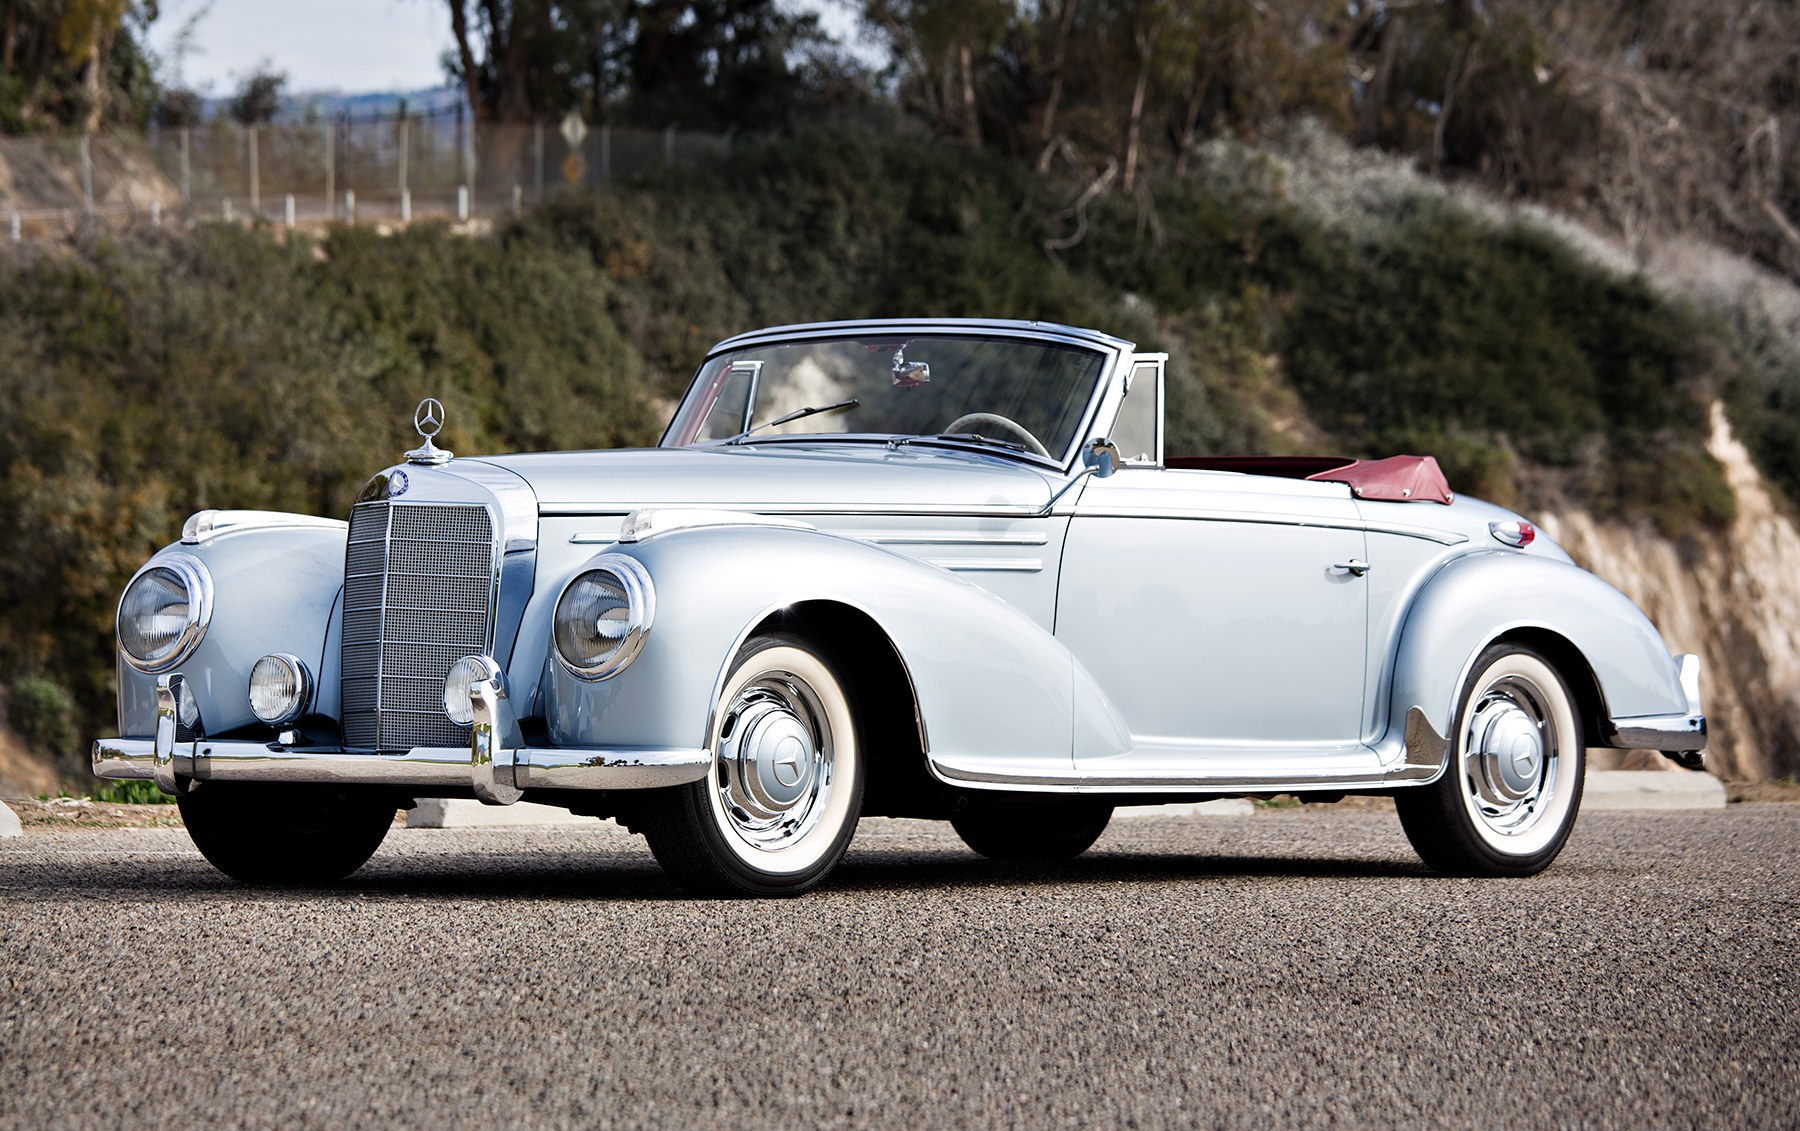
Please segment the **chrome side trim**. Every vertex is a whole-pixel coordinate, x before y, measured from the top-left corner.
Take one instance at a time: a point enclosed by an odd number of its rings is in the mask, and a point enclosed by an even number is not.
[[[191,514],[183,525],[181,542],[186,545],[200,544],[216,535],[258,529],[292,528],[347,529],[347,521],[292,513],[255,510],[224,510],[208,509]]]
[[[879,531],[875,532],[831,531],[840,536],[879,545],[945,545],[968,546],[1039,546],[1048,544],[1048,535],[1042,532],[992,533],[954,531]]]
[[[418,747],[398,756],[349,753],[333,748],[292,749],[269,742],[202,740],[172,748],[171,759],[176,768],[189,767],[194,782],[219,780],[359,785],[456,790],[471,788],[471,756],[469,747]],[[520,747],[508,751],[522,787],[572,789],[643,789],[685,784],[706,776],[712,764],[708,751],[676,748],[573,749]],[[102,778],[154,780],[155,740],[119,738],[97,741],[92,756],[95,773]]]
[[[945,781],[994,788],[1040,788],[1063,792],[1110,792],[1135,791],[1259,793],[1341,789],[1374,790],[1395,786],[1427,784],[1439,777],[1448,763],[1450,743],[1430,722],[1423,711],[1416,706],[1409,709],[1402,758],[1392,766],[1371,774],[1366,764],[1336,773],[1199,773],[1148,775],[1056,775],[1042,774],[1016,775],[959,769],[932,760],[930,769]]]
[[[1267,524],[1391,534],[1431,541],[1445,545],[1457,545],[1470,541],[1467,536],[1458,532],[1362,519],[1333,520],[1311,515],[1300,515],[1261,511],[1188,509],[1129,510],[1125,509],[1083,510],[1078,513],[1080,518],[1166,519],[1188,521],[1208,521]]]
[[[699,508],[665,508],[636,509],[628,514],[617,537],[618,543],[634,543],[677,530],[704,527],[731,526],[767,526],[806,530],[817,530],[813,525],[795,520],[747,511]]]
[[[947,570],[959,572],[1041,572],[1044,568],[1042,559],[1034,558],[1009,559],[999,558],[988,559],[976,558],[959,559],[951,558],[925,558],[928,564]]]

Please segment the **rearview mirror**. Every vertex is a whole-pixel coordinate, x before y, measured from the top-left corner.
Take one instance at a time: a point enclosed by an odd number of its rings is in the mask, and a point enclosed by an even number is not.
[[[1105,437],[1092,439],[1082,450],[1082,460],[1087,469],[1097,478],[1107,478],[1114,474],[1124,462],[1121,453],[1116,445]]]

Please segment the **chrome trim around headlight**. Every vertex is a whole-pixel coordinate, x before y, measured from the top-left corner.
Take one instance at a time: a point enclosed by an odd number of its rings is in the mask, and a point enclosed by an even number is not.
[[[654,618],[655,604],[654,588],[649,573],[638,560],[623,554],[607,553],[596,556],[587,563],[565,584],[554,609],[551,630],[551,650],[559,665],[570,674],[585,681],[599,681],[616,674],[630,664],[642,649]],[[588,575],[602,571],[617,579],[626,596],[627,610],[626,630],[621,644],[600,662],[584,666],[564,655],[557,639],[557,630],[562,622],[564,602],[572,588]]]
[[[166,672],[188,659],[204,637],[211,620],[214,602],[214,586],[208,570],[198,558],[179,552],[165,552],[154,557],[137,570],[122,591],[115,615],[115,638],[120,656],[134,669],[145,674],[154,675]],[[119,620],[123,613],[126,599],[142,577],[159,568],[176,574],[188,591],[186,624],[173,650],[161,660],[147,661],[133,655],[125,648]]]

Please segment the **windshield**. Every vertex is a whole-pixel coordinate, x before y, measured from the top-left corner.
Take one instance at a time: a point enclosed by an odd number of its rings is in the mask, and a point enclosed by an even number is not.
[[[1018,338],[887,333],[857,338],[838,337],[794,340],[758,345],[713,357],[700,369],[663,442],[667,446],[729,442],[763,442],[825,435],[870,437],[958,435],[1062,462],[1073,443],[1108,356],[1100,351]]]

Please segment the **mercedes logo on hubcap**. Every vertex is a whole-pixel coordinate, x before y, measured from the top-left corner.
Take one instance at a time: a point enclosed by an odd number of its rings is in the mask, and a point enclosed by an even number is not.
[[[429,397],[421,401],[416,408],[414,418],[414,426],[419,435],[429,440],[439,433],[442,427],[444,415],[444,407],[437,399]]]

